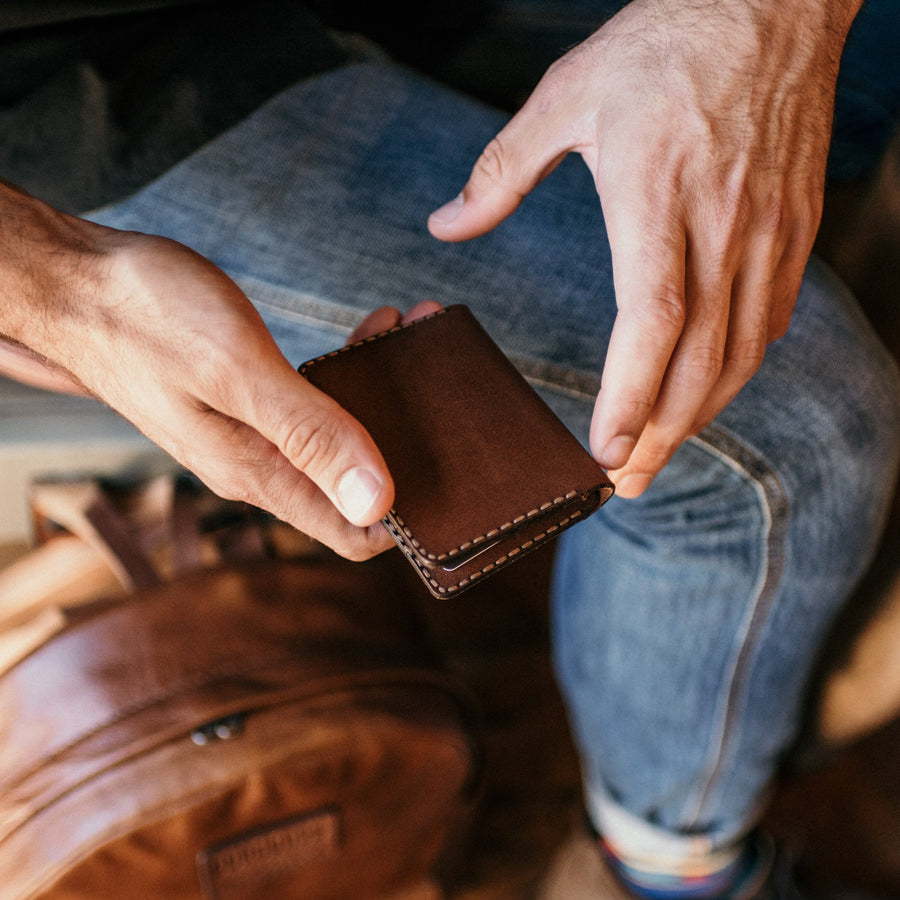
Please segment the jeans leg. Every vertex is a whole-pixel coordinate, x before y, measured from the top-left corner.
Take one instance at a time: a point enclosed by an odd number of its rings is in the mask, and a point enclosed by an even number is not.
[[[598,825],[625,847],[654,848],[658,855],[701,854],[734,841],[757,821],[778,763],[796,735],[809,672],[825,633],[869,561],[893,490],[898,448],[897,375],[843,286],[815,259],[808,267],[792,328],[769,352],[761,371],[709,429],[685,444],[643,497],[608,506],[562,540],[554,584],[554,629],[557,666],[582,755],[589,810]],[[672,833],[687,839],[673,846]]]
[[[638,500],[615,499],[563,541],[555,591],[556,651],[592,802],[612,822],[637,822],[661,835],[691,835],[711,844],[732,839],[753,819],[780,754],[793,736],[799,700],[821,633],[869,559],[891,490],[900,442],[897,373],[852,300],[822,265],[811,263],[789,335],[773,346],[761,371],[710,429],[686,444],[648,492]],[[607,241],[591,178],[579,160],[569,158],[526,199],[512,218],[478,241],[446,246],[431,239],[423,226],[430,211],[458,191],[478,153],[503,122],[496,113],[391,65],[355,65],[298,85],[131,199],[94,216],[115,227],[154,231],[184,241],[225,268],[246,289],[292,363],[334,348],[367,310],[387,302],[403,308],[423,299],[467,303],[579,437],[584,440],[615,308]]]
[[[403,309],[425,299],[470,304],[498,342],[538,380],[563,381],[572,403],[562,402],[576,427],[598,386],[598,348],[603,348],[615,313],[605,232],[589,173],[575,158],[562,163],[563,175],[551,179],[524,202],[521,212],[479,241],[453,245],[436,242],[424,228],[429,213],[461,188],[477,155],[505,120],[500,114],[395,67],[363,63],[299,84],[128,200],[95,212],[90,218],[117,228],[150,231],[184,242],[225,269],[248,292],[288,359],[296,364],[339,343],[366,312],[387,302]],[[561,327],[559,309],[564,308],[569,321]]]

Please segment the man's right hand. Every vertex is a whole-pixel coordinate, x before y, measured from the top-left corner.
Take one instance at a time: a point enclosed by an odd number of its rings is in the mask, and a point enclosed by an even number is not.
[[[393,502],[393,483],[378,449],[359,422],[301,377],[281,353],[251,303],[234,282],[212,263],[180,244],[158,237],[121,232],[61,214],[10,186],[0,183],[0,332],[43,359],[66,381],[105,401],[224,498],[246,501],[270,512],[351,559],[365,559],[393,545],[380,521]]]
[[[580,153],[592,172],[609,240],[618,313],[607,347],[597,347],[598,362],[606,355],[589,439],[595,456],[609,471],[621,498],[641,495],[684,439],[704,428],[736,396],[762,363],[768,344],[786,333],[819,223],[838,66],[844,40],[861,0],[632,0],[594,34],[553,64],[520,111],[484,149],[460,195],[430,216],[429,229],[442,241],[468,240],[488,232],[513,213],[526,195],[569,153]]]

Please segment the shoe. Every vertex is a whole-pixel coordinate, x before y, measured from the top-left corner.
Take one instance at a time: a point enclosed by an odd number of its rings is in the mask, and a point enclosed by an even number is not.
[[[576,830],[558,852],[537,890],[534,900],[641,900],[627,889],[610,867],[599,846],[596,838],[585,826]],[[814,900],[802,893],[794,880],[792,868],[787,858],[777,854],[773,842],[766,834],[753,837],[757,841],[760,863],[745,883],[737,887],[732,895],[717,900]]]
[[[557,853],[535,895],[535,900],[634,900],[634,895],[628,891],[609,867],[594,837],[584,828],[578,828]]]

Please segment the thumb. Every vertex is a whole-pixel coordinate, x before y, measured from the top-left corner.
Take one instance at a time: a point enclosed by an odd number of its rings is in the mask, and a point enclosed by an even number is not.
[[[387,513],[393,501],[393,483],[384,461],[373,440],[359,422],[329,397],[315,388],[292,368],[286,364],[266,377],[266,402],[254,403],[250,391],[245,402],[238,402],[243,408],[234,412],[276,447],[293,468],[313,481],[351,524],[364,527],[374,524]]]
[[[528,193],[555,168],[571,147],[559,145],[559,132],[551,121],[532,112],[533,105],[531,100],[485,148],[478,159],[464,188],[458,196],[431,214],[428,221],[428,229],[434,237],[446,241],[460,241],[479,236],[491,230],[515,211]]]

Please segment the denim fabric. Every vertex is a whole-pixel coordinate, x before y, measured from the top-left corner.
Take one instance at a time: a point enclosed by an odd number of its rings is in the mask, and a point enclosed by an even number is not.
[[[772,347],[759,374],[706,432],[687,443],[647,493],[638,500],[615,499],[562,541],[554,595],[556,652],[592,803],[612,822],[632,818],[663,835],[695,835],[716,844],[734,837],[753,819],[779,756],[794,734],[799,699],[820,637],[869,558],[890,496],[900,444],[899,390],[895,368],[846,292],[820,263],[812,262],[789,335]],[[293,364],[338,346],[365,311],[387,302],[403,308],[425,298],[468,305],[580,438],[585,439],[615,306],[607,241],[591,178],[579,159],[568,159],[529,196],[516,214],[490,234],[465,244],[443,245],[426,234],[427,213],[458,193],[478,152],[503,123],[498,114],[397,67],[382,63],[352,65],[296,86],[133,197],[92,217],[111,226],[161,233],[183,241],[225,268],[246,290]]]
[[[897,450],[897,393],[895,377],[844,287],[815,259],[809,265],[789,335],[771,347],[761,371],[709,429],[685,444],[643,498],[618,503],[582,525],[563,545],[555,578],[555,643],[558,665],[584,755],[590,807],[599,827],[641,836],[639,847],[650,846],[652,833],[619,814],[622,807],[663,832],[698,836],[710,846],[727,843],[755,820],[770,780],[797,728],[810,664],[829,625],[865,565],[892,486]],[[628,565],[609,565],[627,556]]]

